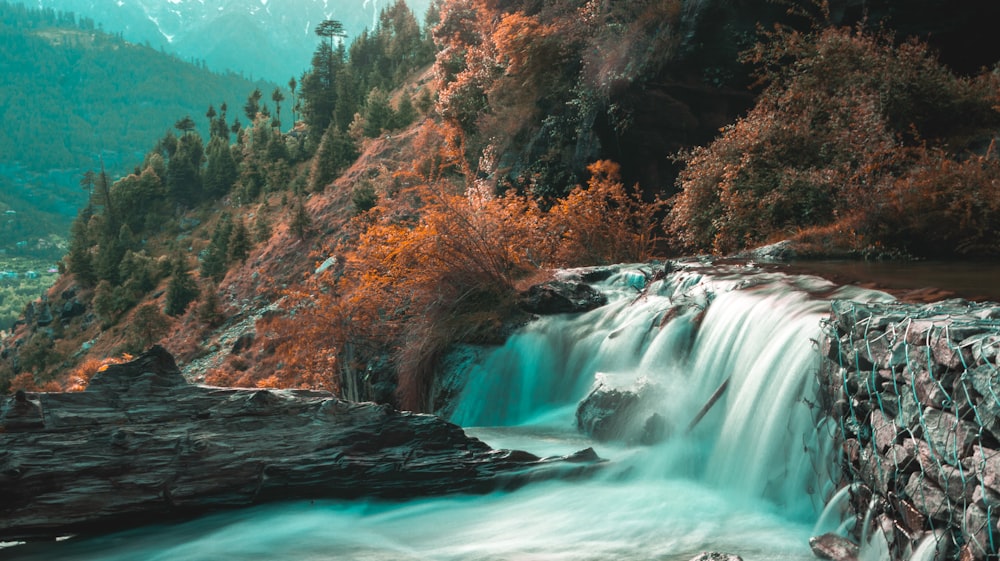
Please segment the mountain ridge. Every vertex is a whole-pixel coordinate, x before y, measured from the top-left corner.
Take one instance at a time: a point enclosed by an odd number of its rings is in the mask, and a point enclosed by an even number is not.
[[[302,0],[275,2],[263,0],[217,0],[212,2],[175,0],[37,0],[33,6],[73,12],[92,19],[110,33],[120,33],[127,40],[171,52],[187,60],[203,61],[216,72],[230,71],[253,77],[258,76],[283,85],[292,76],[298,78],[308,67],[311,54],[316,45],[315,26],[325,19],[336,19],[342,22],[348,37],[356,36],[366,29],[374,29],[378,15],[390,3],[373,0],[334,4],[328,0]],[[206,40],[215,35],[227,37],[231,44],[230,48],[217,51],[205,51]],[[426,12],[431,0],[407,0],[411,8],[420,18]]]

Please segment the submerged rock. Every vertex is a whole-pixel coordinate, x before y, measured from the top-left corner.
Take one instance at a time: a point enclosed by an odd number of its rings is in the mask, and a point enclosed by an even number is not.
[[[830,561],[857,561],[859,550],[858,546],[846,538],[830,533],[819,536],[810,538],[810,546],[813,552],[818,558]]]
[[[196,515],[212,509],[241,507],[274,500],[365,497],[404,498],[461,492],[486,492],[514,487],[540,479],[586,475],[600,462],[591,449],[565,458],[541,458],[525,452],[493,449],[442,418],[396,411],[388,406],[342,401],[326,391],[237,389],[190,385],[184,380],[168,352],[158,346],[130,363],[112,366],[94,376],[86,392],[18,394],[0,404],[0,541],[56,538],[63,535],[108,532],[136,525]]]
[[[743,561],[743,558],[738,555],[718,552],[702,552],[691,559],[690,561]]]

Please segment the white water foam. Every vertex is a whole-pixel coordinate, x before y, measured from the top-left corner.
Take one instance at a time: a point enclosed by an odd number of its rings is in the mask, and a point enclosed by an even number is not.
[[[473,367],[453,419],[493,446],[523,449],[542,455],[561,455],[593,445],[607,461],[600,476],[583,481],[538,483],[510,493],[434,498],[397,503],[324,501],[283,504],[213,515],[189,523],[141,529],[106,537],[0,550],[24,559],[109,560],[317,560],[321,559],[400,560],[686,560],[703,550],[735,552],[748,561],[803,561],[813,558],[807,542],[822,502],[832,491],[825,486],[832,457],[810,409],[817,355],[810,340],[819,338],[819,320],[828,310],[826,301],[809,295],[834,288],[818,280],[757,273],[683,270],[651,285],[641,297],[628,283],[636,280],[620,273],[600,286],[611,295],[611,304],[586,314],[548,317],[532,323]],[[652,446],[592,442],[575,431],[574,410],[598,378],[627,387],[646,387],[654,397],[641,414],[658,413],[673,430],[668,438]],[[728,389],[693,431],[684,430],[707,399],[728,378]]]

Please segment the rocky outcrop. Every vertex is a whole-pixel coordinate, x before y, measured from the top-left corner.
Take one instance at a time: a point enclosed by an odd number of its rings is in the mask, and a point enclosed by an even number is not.
[[[589,285],[581,282],[555,280],[533,286],[519,295],[518,304],[521,309],[530,313],[545,315],[563,313],[576,313],[588,311],[607,304],[607,297]]]
[[[227,389],[187,384],[168,352],[157,346],[131,363],[111,366],[94,376],[85,393],[19,393],[3,401],[0,418],[0,540],[49,539],[68,534],[102,532],[219,509],[245,506],[272,500],[301,498],[408,497],[460,492],[485,492],[548,477],[579,475],[594,469],[599,461],[592,449],[564,458],[541,458],[525,452],[493,449],[437,417],[399,412],[386,406],[345,402],[325,392],[300,390]]]
[[[839,440],[843,483],[854,489],[853,510],[859,520],[855,532],[861,535],[865,521],[872,525],[864,534],[883,541],[895,560],[905,558],[925,536],[936,535],[951,557],[971,560],[995,557],[1000,537],[997,513],[1000,500],[1000,305],[972,304],[957,299],[931,305],[834,303],[822,346],[823,360],[820,376],[824,394],[823,410],[831,413]]]

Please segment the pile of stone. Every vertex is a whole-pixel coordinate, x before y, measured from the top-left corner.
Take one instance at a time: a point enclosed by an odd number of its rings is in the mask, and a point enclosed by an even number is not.
[[[959,299],[921,306],[902,303],[861,304],[847,301],[834,302],[822,346],[823,362],[819,373],[823,394],[823,410],[832,417],[835,435],[841,445],[842,485],[852,488],[852,510],[857,519],[853,538],[871,541],[860,546],[887,550],[893,559],[906,559],[930,539],[940,558],[971,560],[993,558],[1000,549],[1000,339],[1000,305],[974,304]]]

